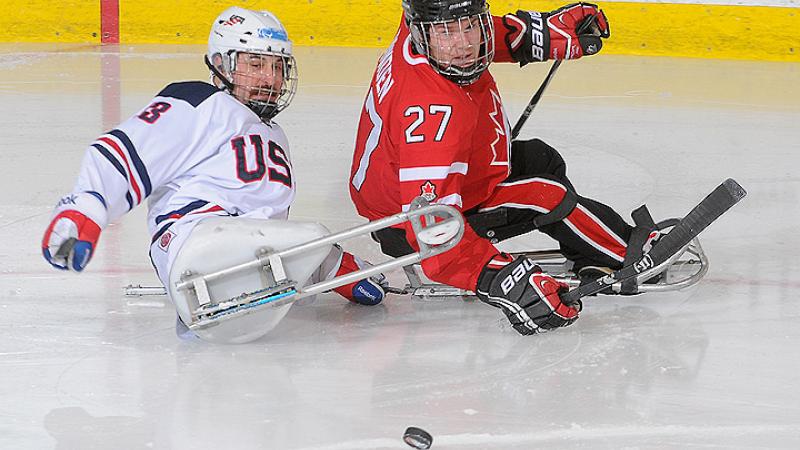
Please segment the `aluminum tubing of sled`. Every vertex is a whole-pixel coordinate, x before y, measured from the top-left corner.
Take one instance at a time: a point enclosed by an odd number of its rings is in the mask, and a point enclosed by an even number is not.
[[[201,275],[176,283],[176,289],[181,290],[193,288],[196,279],[202,278],[206,283],[242,271],[264,266],[273,258],[284,258],[303,253],[316,248],[333,244],[389,227],[410,221],[416,233],[422,230],[445,225],[454,221],[459,225],[456,235],[440,245],[431,246],[419,241],[420,251],[415,253],[329,280],[317,283],[298,290],[296,299],[323,292],[399,267],[416,263],[449,250],[457,245],[464,233],[464,219],[460,212],[451,206],[440,204],[429,204],[420,198],[411,203],[409,211],[362,225],[309,242],[275,252],[269,253],[248,262],[207,274]],[[420,220],[425,217],[430,225],[423,226]],[[441,222],[434,223],[434,217],[444,218]]]
[[[463,236],[465,223],[463,217],[460,212],[451,206],[445,205],[429,205],[423,200],[418,198],[413,202],[409,211],[401,214],[360,226],[339,234],[348,234],[348,236],[339,238],[343,240],[407,221],[411,222],[415,235],[419,236],[420,232],[437,226],[446,227],[448,223],[456,222],[458,230],[456,235],[439,245],[433,246],[427,244],[418,239],[419,251],[414,253],[385,262],[377,265],[328,280],[319,282],[305,287],[299,290],[297,298],[314,295],[400,267],[404,267],[418,263],[425,259],[445,252],[456,246]],[[450,216],[443,221],[435,224],[435,218],[443,215]],[[381,224],[382,220],[388,220],[392,219],[391,225]],[[424,226],[421,220],[424,216],[427,224],[433,225]],[[398,218],[405,216],[405,220],[398,220]]]

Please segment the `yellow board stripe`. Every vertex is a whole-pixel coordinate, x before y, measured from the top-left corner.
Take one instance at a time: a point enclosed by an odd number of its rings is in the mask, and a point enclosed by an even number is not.
[[[3,0],[3,12],[0,16],[0,42],[35,42],[100,43],[100,5],[98,0],[62,0],[58,1],[46,0]]]
[[[800,62],[800,8],[650,3],[601,2],[601,6],[609,18],[612,34],[603,52],[608,54],[659,55]],[[241,0],[232,2],[216,0],[174,0],[159,3],[156,9],[151,2],[137,0],[120,0],[120,37],[122,43],[198,44],[206,42],[210,25],[216,15],[233,3],[252,9],[270,9],[283,21],[296,45],[368,47],[386,47],[394,35],[401,16],[400,0]],[[56,2],[41,0],[6,0],[13,15],[0,15],[0,28],[6,30],[0,38],[1,42],[99,42],[99,1],[63,0]],[[491,1],[493,14],[501,14],[519,9],[552,10],[569,1],[517,1]]]
[[[614,54],[645,55],[662,55],[710,58],[785,61],[800,61],[800,8],[755,7],[675,4],[615,3],[609,3],[602,7],[609,18],[612,34],[606,50]]]
[[[297,45],[342,46],[355,47],[386,47],[393,37],[400,22],[401,12],[401,0],[284,0],[252,1],[242,0],[233,2],[212,0],[171,0],[169,6],[156,15],[148,4],[139,0],[121,0],[120,29],[122,42],[197,44],[207,42],[210,27],[215,17],[232,4],[251,9],[267,9],[276,14],[287,29],[291,40]]]

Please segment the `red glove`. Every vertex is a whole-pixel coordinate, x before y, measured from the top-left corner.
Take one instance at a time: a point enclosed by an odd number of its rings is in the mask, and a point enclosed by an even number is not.
[[[596,5],[588,3],[574,3],[550,12],[543,13],[518,10],[516,14],[508,14],[502,19],[508,31],[505,40],[513,58],[523,66],[528,63],[553,59],[574,59],[598,53],[602,47],[602,39],[610,37],[610,32],[608,22],[604,14]]]

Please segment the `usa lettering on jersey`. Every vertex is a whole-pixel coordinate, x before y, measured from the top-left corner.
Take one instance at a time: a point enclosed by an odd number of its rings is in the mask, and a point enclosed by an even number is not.
[[[96,191],[107,201],[110,221],[115,220],[150,197],[148,225],[154,242],[158,241],[162,249],[167,249],[173,238],[167,232],[173,223],[183,220],[194,220],[210,215],[236,215],[264,211],[263,217],[285,217],[296,193],[287,137],[276,123],[265,124],[250,110],[231,96],[206,83],[189,82],[171,84],[142,110],[113,130],[101,136],[91,144],[84,161],[75,191]]]

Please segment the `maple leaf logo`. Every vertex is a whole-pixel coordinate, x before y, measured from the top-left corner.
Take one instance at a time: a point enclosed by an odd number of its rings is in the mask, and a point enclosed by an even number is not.
[[[434,200],[437,196],[435,191],[437,187],[430,181],[426,181],[421,187],[421,196],[425,199],[430,202]]]
[[[495,126],[495,140],[489,145],[493,156],[490,165],[508,166],[508,156],[510,152],[510,144],[508,139],[505,139],[505,149],[498,148],[501,138],[509,135],[505,113],[502,109],[500,96],[495,92],[490,90],[493,103],[493,111],[489,113],[490,118]]]

